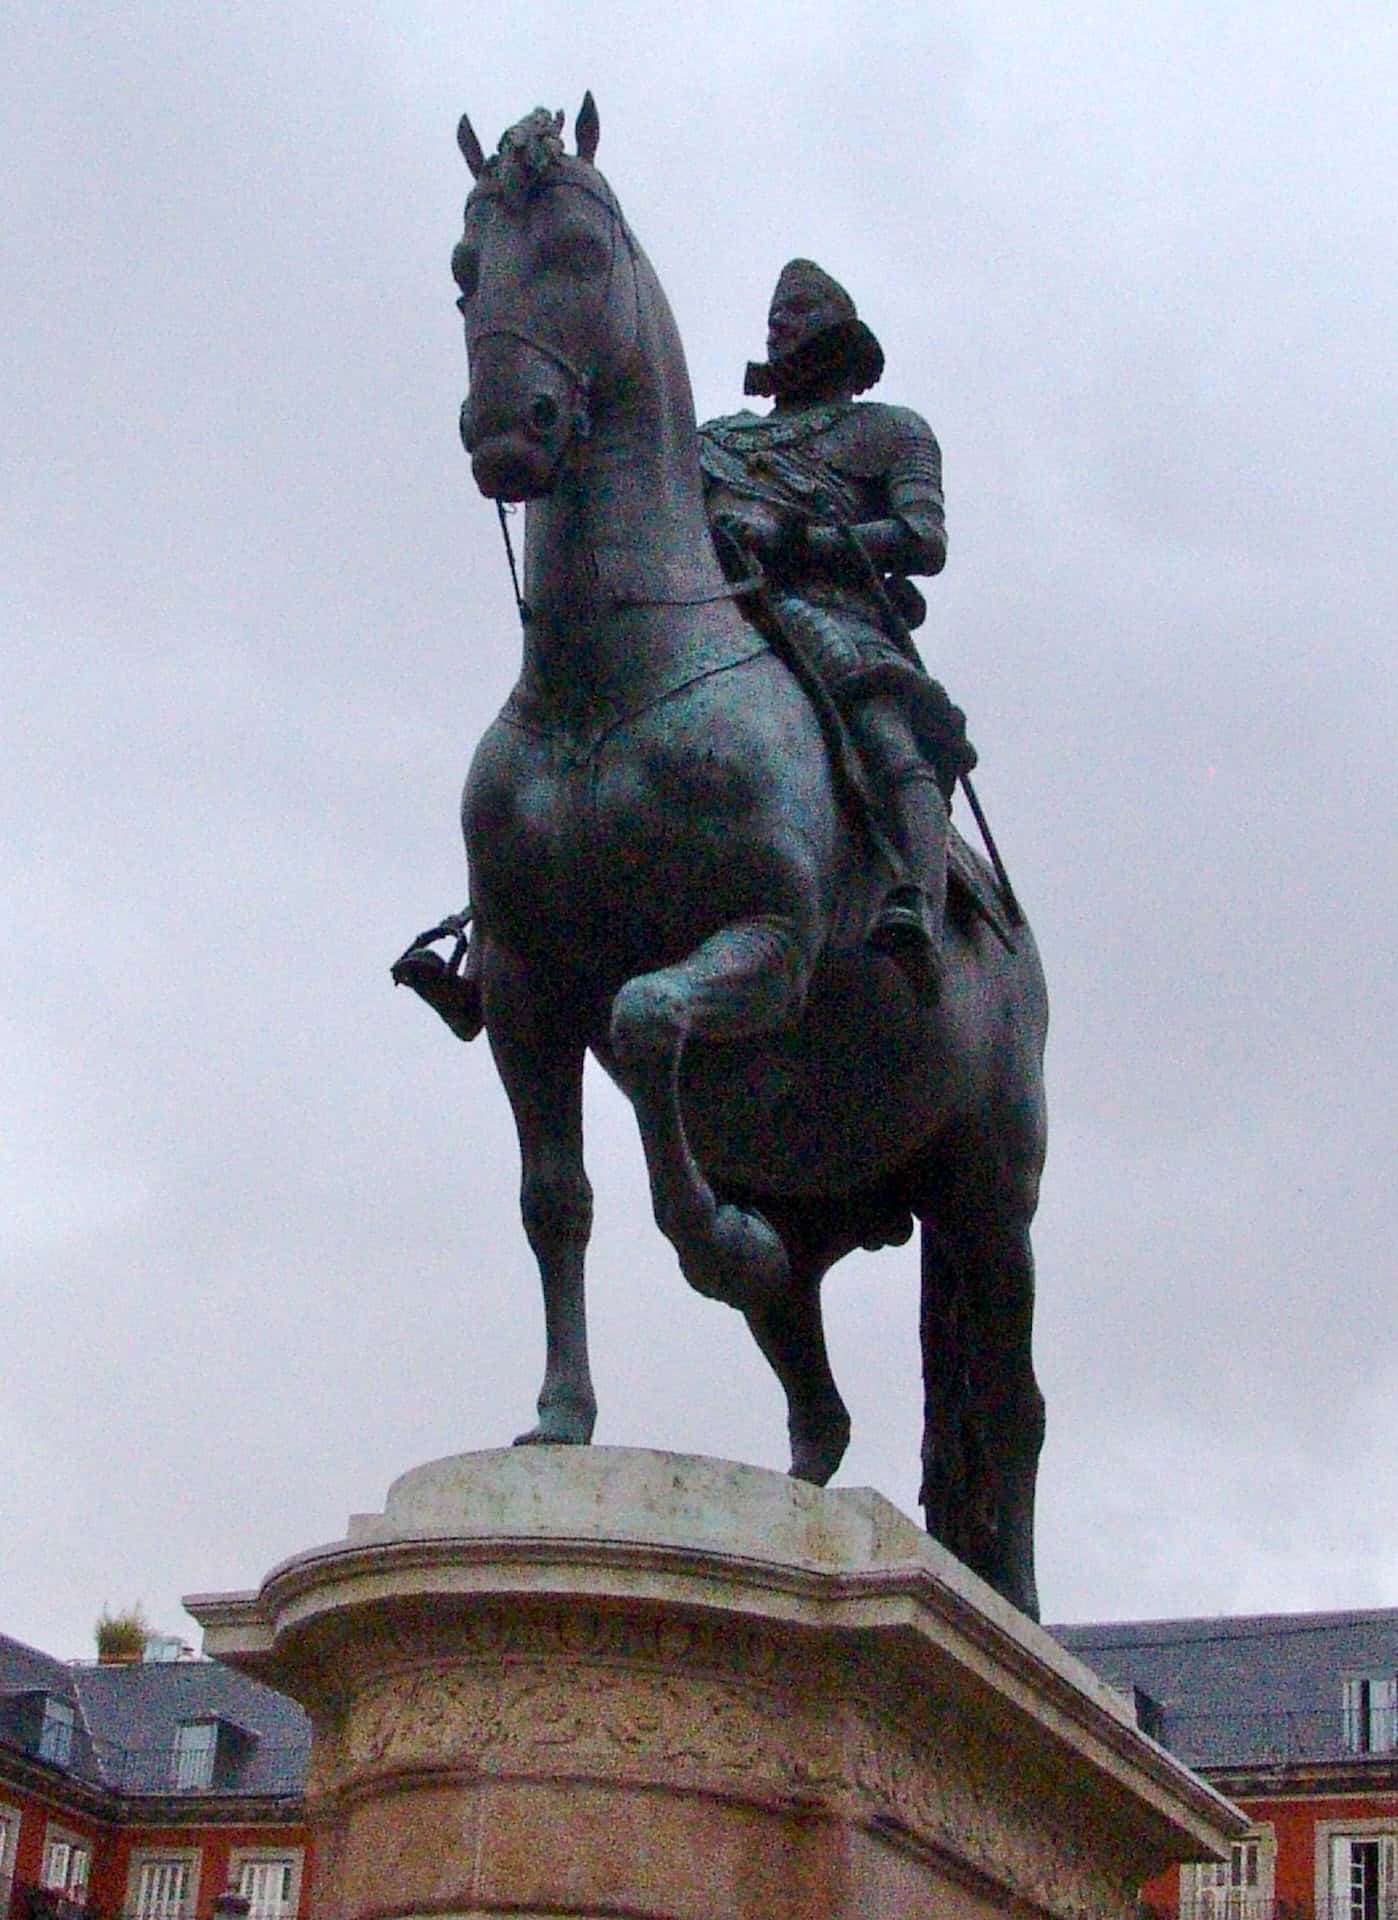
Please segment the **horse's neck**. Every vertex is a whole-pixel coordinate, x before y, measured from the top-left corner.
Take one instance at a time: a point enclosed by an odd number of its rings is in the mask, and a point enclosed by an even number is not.
[[[606,616],[618,607],[691,604],[723,594],[724,584],[709,534],[698,461],[694,405],[682,350],[666,298],[642,258],[637,349],[632,372],[617,392],[599,399],[588,438],[580,441],[552,495],[529,506],[526,518],[525,595],[549,631],[568,631],[576,667],[584,664],[578,648],[606,648],[611,626]],[[685,646],[684,621],[667,622],[677,650]]]

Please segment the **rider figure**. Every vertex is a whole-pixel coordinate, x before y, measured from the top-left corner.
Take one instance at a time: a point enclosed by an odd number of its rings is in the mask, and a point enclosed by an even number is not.
[[[908,632],[926,612],[908,574],[937,574],[946,561],[939,446],[926,423],[910,410],[855,399],[880,379],[883,352],[844,289],[812,261],[793,260],[781,272],[768,314],[768,361],[748,366],[744,392],[775,399],[771,413],[745,412],[708,422],[699,435],[707,503],[720,553],[733,574],[750,571],[755,556],[766,577],[770,605],[841,713],[873,786],[886,830],[902,865],[869,926],[868,943],[896,960],[920,994],[934,1000],[939,985],[949,806],[954,779],[974,762],[961,715],[921,665]]]

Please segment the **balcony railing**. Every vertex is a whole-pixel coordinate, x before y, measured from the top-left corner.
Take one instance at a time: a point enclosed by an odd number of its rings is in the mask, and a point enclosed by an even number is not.
[[[180,1762],[171,1747],[123,1748],[107,1747],[102,1756],[106,1781],[119,1792],[136,1795],[300,1794],[304,1789],[309,1747],[268,1746],[258,1741],[226,1757],[219,1754],[209,1778],[202,1781]]]
[[[1142,1920],[1318,1920],[1312,1903],[1270,1899],[1244,1889],[1228,1889],[1194,1900],[1184,1900],[1167,1908],[1146,1906],[1142,1910]],[[1353,1920],[1347,1909],[1342,1920]]]
[[[195,1907],[192,1901],[132,1903],[113,1909],[103,1908],[91,1902],[74,1899],[53,1889],[21,1881],[6,1882],[0,1877],[0,1920],[195,1920]],[[259,1920],[294,1920],[292,1907],[267,1907],[253,1910]]]
[[[1323,1706],[1280,1709],[1254,1713],[1223,1711],[1191,1713],[1165,1709],[1160,1737],[1169,1749],[1188,1764],[1217,1767],[1336,1761],[1398,1763],[1398,1747],[1362,1743],[1353,1721],[1330,1702]]]
[[[10,1882],[8,1905],[4,1901],[5,1882],[0,1878],[0,1920],[115,1920],[111,1914],[84,1900],[75,1899],[57,1890],[18,1880]]]
[[[1379,1895],[1376,1901],[1342,1892],[1317,1905],[1311,1901],[1263,1899],[1251,1891],[1228,1889],[1166,1907],[1144,1905],[1141,1910],[1141,1920],[1398,1920],[1398,1893]]]

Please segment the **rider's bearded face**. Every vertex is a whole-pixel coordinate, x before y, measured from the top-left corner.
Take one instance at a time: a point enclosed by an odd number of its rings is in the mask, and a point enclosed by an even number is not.
[[[769,359],[776,362],[785,358],[827,329],[838,324],[843,316],[835,304],[816,289],[798,287],[775,298],[769,310],[767,344]]]

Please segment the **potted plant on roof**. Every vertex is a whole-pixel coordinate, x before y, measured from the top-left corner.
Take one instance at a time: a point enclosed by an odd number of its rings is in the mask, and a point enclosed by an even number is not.
[[[95,1624],[95,1636],[99,1664],[135,1664],[142,1660],[150,1629],[141,1608],[137,1606],[115,1613],[104,1607]]]

